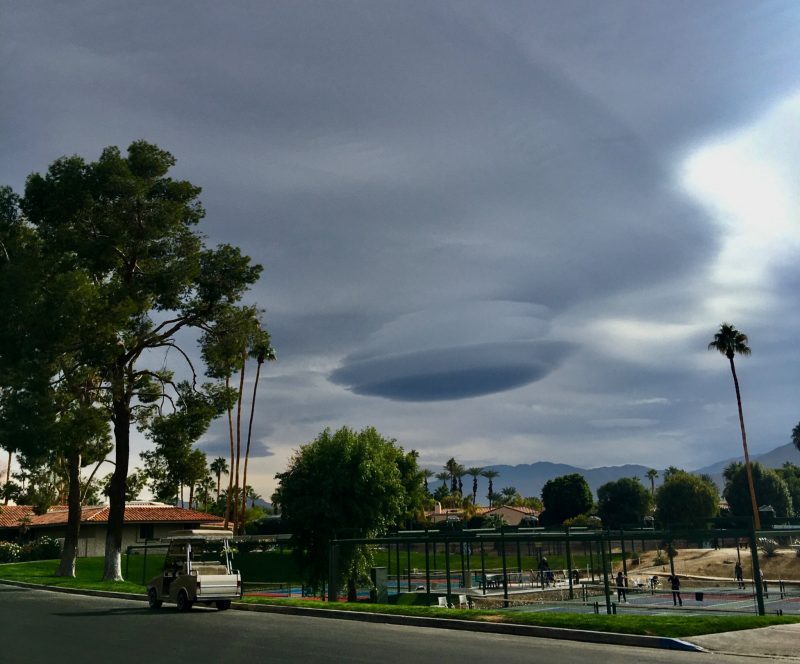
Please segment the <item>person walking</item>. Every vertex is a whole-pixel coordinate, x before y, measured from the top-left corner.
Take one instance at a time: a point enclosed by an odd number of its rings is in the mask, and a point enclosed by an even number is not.
[[[735,572],[735,579],[737,582],[739,590],[745,588],[743,577],[743,572],[741,564],[738,560],[735,565],[734,574]]]
[[[670,582],[672,591],[673,601],[674,606],[682,606],[682,600],[680,590],[680,580],[677,574],[673,574],[668,577],[668,581]]]
[[[616,577],[616,583],[618,598],[618,602],[627,602],[626,590],[625,583],[625,578],[622,571],[619,571]]]

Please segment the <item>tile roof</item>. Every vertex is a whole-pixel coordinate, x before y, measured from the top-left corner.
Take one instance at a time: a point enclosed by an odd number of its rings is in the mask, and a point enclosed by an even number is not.
[[[210,525],[224,522],[221,517],[190,509],[170,506],[126,506],[124,519],[125,523],[202,523]],[[9,527],[16,528],[19,524],[19,519],[24,516],[30,517],[30,526],[56,526],[66,524],[68,517],[68,509],[64,506],[51,507],[44,515],[35,515],[31,507],[27,506],[5,506],[0,513],[0,527]],[[109,508],[102,506],[82,507],[81,523],[104,523],[108,521]]]
[[[15,528],[19,526],[20,519],[34,516],[32,507],[28,506],[5,505],[0,507],[0,528],[6,527]]]

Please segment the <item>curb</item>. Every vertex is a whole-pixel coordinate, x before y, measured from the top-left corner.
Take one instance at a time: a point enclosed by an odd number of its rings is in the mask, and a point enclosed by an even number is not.
[[[704,648],[678,638],[639,635],[505,623],[493,623],[445,618],[409,616],[305,607],[236,603],[231,604],[231,610],[269,613],[409,626],[479,632],[617,645],[696,652],[707,652]],[[0,584],[48,591],[99,597],[105,597],[146,602],[146,595],[85,589],[76,589],[14,581],[0,580]]]

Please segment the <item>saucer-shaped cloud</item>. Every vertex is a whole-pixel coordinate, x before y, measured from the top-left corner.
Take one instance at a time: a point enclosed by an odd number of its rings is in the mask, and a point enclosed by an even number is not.
[[[540,380],[557,368],[569,352],[569,344],[542,338],[548,327],[544,309],[535,305],[506,302],[479,302],[451,306],[433,311],[420,312],[399,318],[377,332],[363,350],[347,357],[341,367],[330,374],[330,380],[358,394],[403,401],[436,401],[462,399],[506,391]]]

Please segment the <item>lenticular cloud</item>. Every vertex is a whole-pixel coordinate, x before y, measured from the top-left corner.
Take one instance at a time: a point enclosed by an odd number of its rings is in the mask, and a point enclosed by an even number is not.
[[[536,305],[508,302],[477,302],[460,304],[433,311],[418,312],[397,319],[380,330],[362,350],[347,357],[329,377],[331,381],[357,394],[403,401],[434,401],[464,399],[510,390],[543,379],[559,366],[570,350],[570,345],[543,338],[547,331],[546,310]]]

